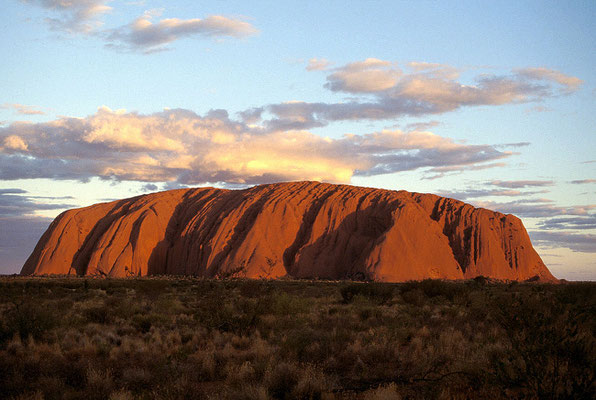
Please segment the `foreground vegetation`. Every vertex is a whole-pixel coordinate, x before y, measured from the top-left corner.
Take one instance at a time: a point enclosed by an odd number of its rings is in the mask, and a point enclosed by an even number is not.
[[[249,399],[550,398],[596,398],[595,375],[596,283],[570,283],[558,285],[492,283],[483,279],[456,283],[430,280],[400,284],[280,281],[168,279],[113,279],[10,278],[0,278],[0,393],[2,398],[27,399],[182,399],[186,398]]]

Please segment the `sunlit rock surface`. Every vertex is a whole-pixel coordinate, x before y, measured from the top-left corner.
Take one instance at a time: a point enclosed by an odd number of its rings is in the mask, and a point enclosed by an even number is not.
[[[67,211],[56,217],[21,270],[24,275],[62,274],[81,275],[102,275],[116,277],[170,274],[208,277],[235,276],[272,279],[282,277],[334,279],[370,279],[380,281],[403,281],[429,278],[464,279],[481,275],[498,279],[521,280],[537,277],[545,281],[555,280],[533,248],[523,224],[517,217],[471,206],[460,201],[434,195],[310,182],[293,182],[257,186],[244,190],[230,190],[207,188],[172,190]]]

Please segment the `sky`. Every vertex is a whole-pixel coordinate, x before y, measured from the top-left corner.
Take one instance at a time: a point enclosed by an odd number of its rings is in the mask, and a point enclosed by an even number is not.
[[[351,1],[261,1],[5,0],[0,18],[0,235],[0,274],[17,273],[52,219],[66,209],[173,188],[205,186],[239,189],[257,184],[297,180],[311,180],[437,194],[521,217],[541,258],[556,277],[571,280],[596,280],[596,3],[592,1]]]

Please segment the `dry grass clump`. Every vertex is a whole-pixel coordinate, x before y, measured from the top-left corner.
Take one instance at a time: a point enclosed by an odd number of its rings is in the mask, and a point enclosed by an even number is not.
[[[596,344],[596,292],[594,284],[503,284],[480,279],[468,282],[421,281],[402,284],[277,281],[168,279],[76,279],[4,278],[0,280],[0,394],[7,399],[345,399],[595,398]]]

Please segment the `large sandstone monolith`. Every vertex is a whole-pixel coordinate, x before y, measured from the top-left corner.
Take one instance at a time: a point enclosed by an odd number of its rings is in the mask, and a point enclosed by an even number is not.
[[[459,201],[434,195],[310,182],[293,182],[257,186],[243,190],[228,190],[209,188],[171,190],[67,211],[56,217],[21,270],[24,275],[62,274],[81,275],[101,275],[117,277],[165,274],[211,277],[232,275],[254,278],[275,278],[282,277],[334,279],[369,279],[381,281],[402,281],[428,278],[463,279],[481,275],[498,279],[523,280],[537,276],[543,281],[556,281],[535,251],[522,223],[517,217],[474,207]]]

